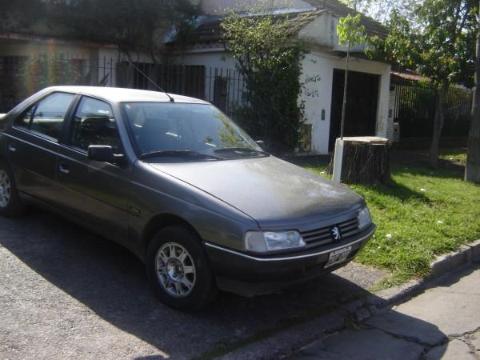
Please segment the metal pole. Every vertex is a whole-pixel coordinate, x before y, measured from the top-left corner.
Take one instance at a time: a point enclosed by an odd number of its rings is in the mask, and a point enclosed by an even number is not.
[[[343,141],[344,136],[344,132],[346,113],[347,102],[348,88],[348,80],[349,70],[350,54],[351,46],[350,41],[348,42],[347,51],[346,63],[345,74],[344,89],[342,106],[341,125],[341,127],[340,136]],[[355,13],[357,10],[357,2],[358,1],[354,0],[354,4],[353,2]]]
[[[346,64],[345,75],[344,86],[343,99],[342,108],[341,125],[341,129],[340,136],[343,141],[344,134],[344,130],[346,114],[347,99],[348,81],[349,70],[350,54],[350,42],[348,43],[347,52]]]

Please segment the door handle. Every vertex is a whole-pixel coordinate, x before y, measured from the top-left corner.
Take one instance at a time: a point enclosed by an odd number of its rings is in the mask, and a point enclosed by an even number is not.
[[[60,164],[58,168],[59,172],[60,172],[67,175],[68,173],[69,175],[70,171],[67,165],[65,164]]]
[[[17,150],[17,149],[13,144],[9,144],[8,146],[8,150],[11,152],[16,152]]]

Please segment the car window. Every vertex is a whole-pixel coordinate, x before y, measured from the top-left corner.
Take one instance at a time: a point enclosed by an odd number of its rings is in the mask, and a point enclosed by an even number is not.
[[[39,102],[34,108],[33,116],[30,123],[29,128],[31,130],[46,136],[55,140],[59,139],[61,135],[65,116],[74,97],[72,94],[60,93],[55,93],[48,96]],[[23,122],[25,124],[28,111],[23,118]]]
[[[111,107],[108,103],[93,98],[83,97],[78,107],[73,120],[71,138],[71,144],[86,151],[90,145],[110,145],[115,152],[119,152],[121,146],[116,124]]]
[[[35,109],[35,106],[33,106],[30,108],[15,119],[15,123],[14,124],[16,127],[29,128],[33,113]]]
[[[124,103],[128,122],[136,145],[141,155],[163,151],[193,151],[203,154],[229,156],[259,156],[259,149],[256,143],[224,114],[213,106],[204,104],[165,103],[155,102],[143,103]],[[229,149],[236,149],[236,151],[224,152]]]

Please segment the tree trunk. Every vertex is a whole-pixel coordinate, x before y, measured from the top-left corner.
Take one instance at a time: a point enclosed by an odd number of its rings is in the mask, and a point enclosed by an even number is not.
[[[475,67],[475,87],[473,99],[471,124],[468,141],[468,146],[467,161],[465,175],[465,181],[480,183],[480,92],[479,88],[480,78],[480,30],[477,34],[476,56]]]
[[[371,185],[380,183],[384,184],[389,182],[391,177],[389,155],[390,157],[390,147],[388,139],[375,137],[348,137],[350,138],[337,139],[335,150],[335,156],[333,160],[333,181],[338,183],[357,184],[366,184]]]
[[[444,121],[444,109],[446,96],[448,91],[448,85],[444,85],[436,90],[435,111],[433,127],[433,134],[431,146],[430,151],[430,163],[432,167],[437,168],[438,166],[439,149],[441,134],[443,129]]]

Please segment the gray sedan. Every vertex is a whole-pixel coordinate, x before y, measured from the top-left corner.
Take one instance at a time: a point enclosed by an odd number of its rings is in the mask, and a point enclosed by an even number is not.
[[[164,303],[179,309],[198,309],[209,303],[219,289],[246,295],[268,293],[301,281],[313,278],[344,265],[353,258],[374,232],[375,228],[364,200],[344,186],[337,185],[266,153],[242,130],[211,104],[196,99],[156,92],[113,88],[83,87],[51,87],[38,93],[24,101],[0,120],[0,214],[6,216],[20,215],[26,205],[32,203],[46,207],[128,248],[143,261],[153,290]]]

